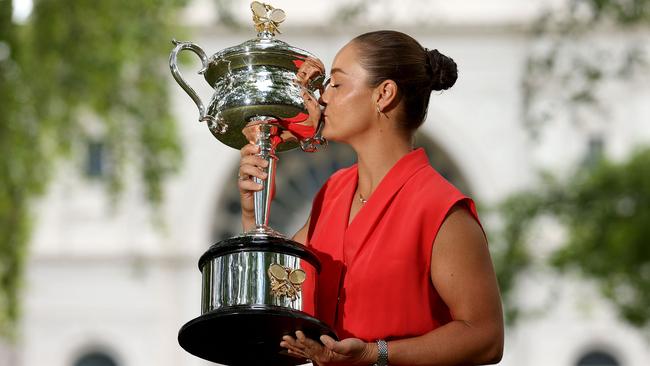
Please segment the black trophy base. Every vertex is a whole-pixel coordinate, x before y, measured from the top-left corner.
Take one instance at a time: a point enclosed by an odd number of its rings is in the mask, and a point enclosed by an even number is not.
[[[224,308],[204,314],[186,323],[179,331],[178,339],[181,346],[188,352],[196,356],[212,362],[233,366],[245,365],[250,366],[284,366],[304,364],[309,361],[303,358],[290,355],[279,345],[284,335],[295,335],[295,330],[301,330],[310,338],[318,340],[321,335],[326,334],[336,338],[332,330],[322,322],[302,312],[275,306],[251,305]]]

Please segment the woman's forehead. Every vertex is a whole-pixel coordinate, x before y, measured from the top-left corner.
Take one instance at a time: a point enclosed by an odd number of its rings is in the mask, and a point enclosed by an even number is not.
[[[359,63],[358,56],[358,51],[357,46],[352,43],[348,43],[343,47],[339,51],[335,57],[333,61],[331,70],[331,74],[334,75],[334,73],[351,74],[364,71],[361,67]]]

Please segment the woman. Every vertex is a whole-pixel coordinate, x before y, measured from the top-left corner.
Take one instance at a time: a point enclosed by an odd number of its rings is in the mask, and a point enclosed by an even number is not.
[[[443,365],[496,363],[501,359],[503,344],[503,320],[498,289],[486,241],[473,202],[440,176],[430,165],[422,149],[412,150],[412,135],[425,118],[431,90],[446,90],[456,82],[457,72],[454,61],[435,50],[429,51],[407,35],[392,30],[362,34],[342,48],[333,61],[330,80],[319,102],[324,106],[324,138],[349,144],[357,154],[357,164],[334,174],[315,197],[310,218],[293,238],[318,252],[322,265],[316,302],[316,317],[333,326],[341,341],[323,335],[319,341],[307,338],[302,332],[282,338],[280,345],[293,354],[307,358],[319,365],[339,364],[360,365]],[[256,156],[257,146],[248,145],[242,149],[239,186],[242,204],[242,221],[245,231],[254,227],[252,194],[262,187],[246,177],[266,178],[265,162]],[[316,101],[310,100],[307,108],[314,109]]]

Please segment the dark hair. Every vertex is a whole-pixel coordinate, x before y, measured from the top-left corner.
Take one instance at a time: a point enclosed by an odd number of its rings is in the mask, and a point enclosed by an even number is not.
[[[401,127],[410,132],[418,128],[425,119],[430,96],[432,90],[446,90],[453,86],[458,76],[456,63],[450,58],[434,50],[425,49],[413,38],[403,33],[395,31],[383,30],[363,34],[353,39],[352,43],[358,46],[360,51],[360,63],[368,73],[368,83],[371,87],[375,87],[385,80],[392,80],[398,85],[398,97],[404,101],[403,117],[400,123]]]

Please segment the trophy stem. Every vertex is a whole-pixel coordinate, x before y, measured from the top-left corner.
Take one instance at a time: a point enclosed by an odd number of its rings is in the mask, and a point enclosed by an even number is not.
[[[261,190],[254,193],[254,210],[256,227],[254,231],[257,233],[276,234],[269,226],[269,220],[272,197],[275,181],[277,161],[275,141],[280,130],[278,126],[273,123],[276,119],[269,117],[257,116],[249,122],[253,123],[255,132],[254,143],[261,148],[257,155],[267,161],[268,165],[266,169],[267,179],[264,180],[254,177],[253,180],[264,187]]]
[[[261,180],[258,178],[253,178],[256,183],[263,185],[263,190],[255,192],[254,197],[255,217],[256,229],[268,228],[271,202],[272,194],[272,190],[274,185],[276,169],[277,157],[271,154],[266,156],[262,155],[260,156],[268,162],[267,172],[268,176],[266,180]]]

